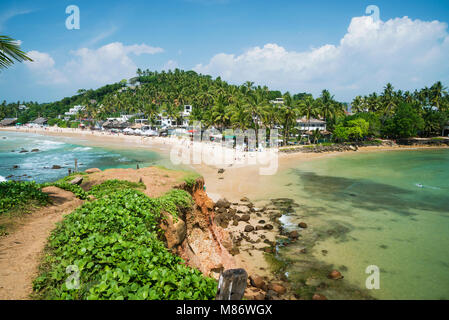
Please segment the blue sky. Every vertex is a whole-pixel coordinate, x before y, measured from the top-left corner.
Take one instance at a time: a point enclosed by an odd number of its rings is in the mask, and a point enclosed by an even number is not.
[[[19,64],[0,73],[0,100],[14,101],[21,100],[51,101],[72,95],[80,88],[94,88],[132,76],[136,68],[158,70],[176,67],[219,76],[230,82],[239,84],[248,80],[280,90],[294,92],[312,92],[315,96],[324,88],[330,89],[339,100],[350,101],[356,95],[382,90],[383,85],[390,80],[397,89],[415,89],[440,80],[449,86],[449,1],[318,1],[189,0],[167,1],[17,1],[2,0],[0,4],[0,34],[8,35],[21,41],[23,50],[30,53],[35,62]],[[66,7],[73,4],[79,6],[81,28],[77,30],[66,30]],[[364,12],[368,5],[376,5],[380,11],[380,21],[376,21]]]

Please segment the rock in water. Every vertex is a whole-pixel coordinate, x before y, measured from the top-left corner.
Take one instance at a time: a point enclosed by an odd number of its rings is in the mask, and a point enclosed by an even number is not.
[[[246,197],[244,197],[239,200],[242,202],[249,202],[250,200]]]
[[[299,234],[296,230],[289,233],[289,238],[293,239],[297,239],[299,236]]]
[[[225,171],[226,170],[222,168],[218,170],[218,174],[223,174]]]
[[[75,185],[80,185],[82,183],[83,179],[83,177],[75,177],[74,179],[70,181],[70,184]]]
[[[61,166],[57,165],[53,165],[51,169],[61,169]]]
[[[328,276],[329,279],[337,280],[342,279],[344,278],[339,271],[335,270],[334,270],[330,272]]]
[[[306,223],[305,222],[301,222],[297,225],[300,227],[304,229],[308,227]]]

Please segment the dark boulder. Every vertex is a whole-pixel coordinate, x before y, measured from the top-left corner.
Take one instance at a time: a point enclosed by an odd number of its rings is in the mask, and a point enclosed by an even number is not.
[[[244,229],[245,232],[250,232],[254,230],[254,227],[250,225],[246,225]]]
[[[304,222],[300,222],[298,225],[299,227],[304,229],[308,227],[306,223]]]

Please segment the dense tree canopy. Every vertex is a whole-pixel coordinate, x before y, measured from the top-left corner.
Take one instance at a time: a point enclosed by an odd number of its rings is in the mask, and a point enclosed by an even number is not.
[[[256,86],[251,81],[240,85],[228,84],[219,77],[214,80],[211,76],[198,74],[193,71],[178,70],[163,72],[138,69],[136,77],[130,79],[129,84],[123,81],[93,90],[79,89],[76,95],[55,102],[39,104],[33,102],[1,103],[0,108],[0,118],[17,116],[22,124],[40,116],[51,119],[63,114],[75,105],[81,104],[87,107],[76,118],[105,119],[112,116],[141,113],[153,124],[160,113],[179,120],[184,105],[188,104],[194,107],[189,121],[201,121],[205,127],[253,129],[257,132],[261,128],[280,128],[285,144],[298,133],[297,119],[303,118],[310,122],[314,118],[323,119],[327,124],[327,130],[334,133],[334,140],[356,140],[372,137],[385,137],[390,138],[419,135],[424,136],[439,135],[447,124],[449,108],[449,97],[445,87],[439,81],[431,87],[411,92],[395,91],[391,84],[387,84],[381,94],[373,93],[367,96],[356,96],[352,102],[352,114],[347,113],[348,104],[337,101],[328,90],[323,90],[316,99],[310,94],[304,92],[295,94],[272,91],[267,87]],[[283,97],[284,104],[274,104],[270,101]],[[66,126],[70,124],[52,119],[51,123]],[[21,104],[27,105],[28,110],[18,110]],[[416,125],[412,127],[408,126],[412,121]]]

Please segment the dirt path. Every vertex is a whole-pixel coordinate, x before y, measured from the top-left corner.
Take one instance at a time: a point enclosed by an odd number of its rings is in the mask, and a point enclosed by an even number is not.
[[[82,201],[78,199],[70,192],[54,187],[43,188],[43,191],[49,194],[54,204],[40,209],[33,213],[11,234],[0,239],[0,300],[7,300],[28,299],[32,291],[32,282],[37,274],[40,258],[50,233],[54,228],[56,223],[62,220],[63,216],[82,204]]]

